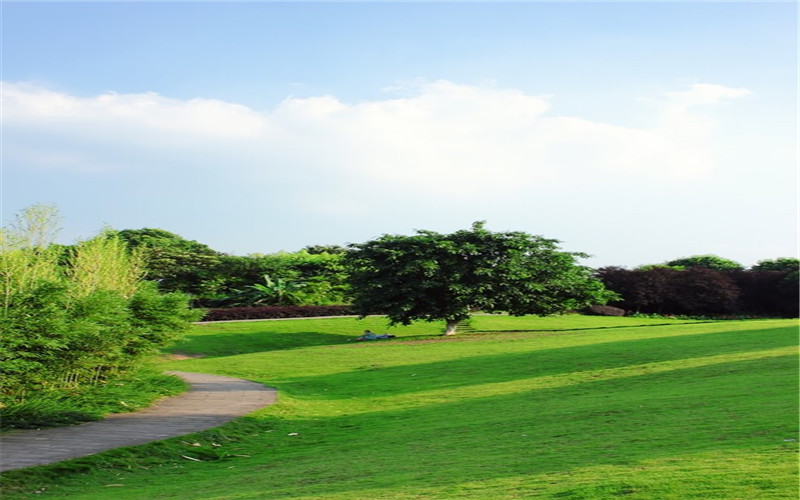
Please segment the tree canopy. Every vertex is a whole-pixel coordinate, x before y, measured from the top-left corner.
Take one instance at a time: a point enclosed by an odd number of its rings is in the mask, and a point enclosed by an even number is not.
[[[782,258],[761,260],[750,269],[754,271],[780,271],[797,274],[800,269],[800,259],[794,258],[787,258]]]
[[[129,248],[142,250],[146,258],[147,278],[158,282],[160,289],[164,291],[181,291],[197,295],[203,294],[210,285],[213,289],[214,283],[207,283],[215,268],[219,263],[222,255],[204,244],[189,240],[171,232],[155,228],[144,228],[140,229],[127,229],[116,232],[116,236],[128,244]]]
[[[605,302],[609,296],[602,284],[591,276],[591,269],[576,264],[577,259],[585,254],[560,251],[555,240],[518,232],[492,232],[486,229],[483,222],[475,222],[471,229],[445,234],[422,230],[412,236],[386,235],[364,243],[351,245],[345,258],[356,311],[363,315],[374,313],[386,314],[392,324],[407,324],[416,320],[435,321],[444,319],[447,323],[447,334],[455,333],[456,323],[468,319],[473,311],[506,312],[512,315],[549,315]]]
[[[686,257],[673,260],[666,263],[667,266],[682,268],[700,267],[720,271],[727,271],[742,270],[745,268],[741,264],[732,260],[713,255],[695,255],[697,256]]]

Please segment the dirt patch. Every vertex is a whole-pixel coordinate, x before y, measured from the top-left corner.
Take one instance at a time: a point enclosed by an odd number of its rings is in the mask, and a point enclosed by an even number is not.
[[[160,355],[163,360],[171,361],[180,360],[202,358],[207,356],[203,354],[190,353],[184,352],[176,352],[174,353],[167,353]]]
[[[555,330],[508,330],[506,331],[458,333],[452,336],[443,336],[436,338],[432,338],[416,340],[406,340],[402,338],[398,339],[402,344],[422,344],[446,342],[473,342],[487,340],[507,340],[512,341],[518,339],[525,339],[533,337],[547,337],[574,334],[574,330],[557,331]]]

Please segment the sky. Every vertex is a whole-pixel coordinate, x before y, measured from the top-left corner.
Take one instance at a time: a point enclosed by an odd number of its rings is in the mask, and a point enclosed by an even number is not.
[[[452,233],[482,219],[492,231],[521,231],[559,240],[562,250],[591,254],[584,265],[636,267],[693,255],[715,254],[749,266],[763,259],[798,256],[798,5],[794,2],[605,2],[417,3],[133,2],[48,3],[0,1],[2,29],[2,221],[6,225],[24,208],[37,204],[56,205],[62,217],[59,241],[69,244],[104,229],[160,228],[234,255],[299,250],[306,246],[360,243],[385,234],[412,234],[419,229]]]

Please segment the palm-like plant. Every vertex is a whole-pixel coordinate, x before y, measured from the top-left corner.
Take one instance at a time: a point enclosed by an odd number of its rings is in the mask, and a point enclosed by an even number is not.
[[[250,289],[260,294],[266,298],[271,298],[275,305],[296,305],[302,302],[302,292],[304,285],[303,283],[291,282],[285,280],[281,278],[272,279],[268,274],[264,275],[265,284],[254,284],[249,286]]]
[[[297,305],[303,302],[303,295],[304,283],[292,282],[279,278],[274,279],[267,274],[264,274],[264,284],[258,283],[249,285],[243,290],[237,290],[229,297],[231,305],[240,306],[271,305]]]

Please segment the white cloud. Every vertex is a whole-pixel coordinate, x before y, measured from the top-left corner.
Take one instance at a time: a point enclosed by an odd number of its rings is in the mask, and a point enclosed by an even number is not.
[[[718,166],[719,151],[716,147],[714,134],[717,122],[711,117],[698,111],[695,107],[714,105],[728,99],[737,99],[749,95],[751,91],[741,88],[731,88],[720,85],[708,84],[692,84],[687,91],[666,93],[667,99],[662,104],[658,125],[654,130],[663,142],[663,154],[672,166],[671,172],[679,178],[687,178],[708,177]]]
[[[215,138],[239,137],[254,138],[260,134],[265,124],[261,116],[244,106],[210,99],[193,99],[186,101],[166,98],[156,93],[128,94],[108,93],[88,98],[71,96],[24,84],[4,83],[2,93],[4,122],[11,126],[18,123],[43,127],[88,127],[100,132],[102,126],[134,128],[162,133],[185,134]]]
[[[286,99],[267,111],[258,111],[236,104],[209,99],[178,100],[151,93],[77,97],[24,84],[4,83],[3,98],[6,154],[32,167],[76,169],[82,160],[93,168],[168,168],[166,164],[198,169],[223,168],[232,175],[244,173],[250,178],[319,179],[317,189],[344,189],[346,185],[457,196],[515,191],[547,183],[571,183],[576,179],[597,178],[611,174],[653,180],[707,177],[717,166],[713,119],[693,112],[693,106],[714,104],[749,94],[747,90],[707,84],[695,84],[685,91],[669,93],[661,100],[649,128],[625,127],[551,112],[553,97],[530,95],[518,90],[441,81],[419,84],[409,96],[347,104],[334,96]],[[340,205],[340,211],[356,211],[356,205]]]
[[[680,92],[671,92],[666,94],[671,98],[675,104],[682,106],[693,106],[700,105],[715,104],[727,99],[733,99],[746,96],[751,93],[749,90],[741,88],[731,88],[720,85],[710,84],[692,84],[689,90]]]

